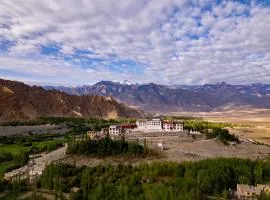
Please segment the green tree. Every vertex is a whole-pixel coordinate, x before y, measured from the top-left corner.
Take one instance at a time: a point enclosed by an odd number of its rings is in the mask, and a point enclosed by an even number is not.
[[[255,165],[254,172],[254,178],[255,184],[259,184],[262,183],[263,179],[262,177],[263,173],[262,165],[259,161],[259,163]]]

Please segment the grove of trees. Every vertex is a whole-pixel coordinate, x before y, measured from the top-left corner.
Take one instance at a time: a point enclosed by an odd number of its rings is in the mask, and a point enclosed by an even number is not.
[[[68,144],[67,153],[70,154],[80,154],[96,156],[102,157],[106,156],[125,155],[136,155],[134,156],[142,155],[147,153],[147,148],[135,142],[127,142],[123,136],[120,140],[113,140],[108,136],[106,136],[106,137],[99,140],[90,140],[90,139],[75,141],[77,140],[71,141]]]
[[[221,128],[230,127],[232,126],[232,124],[226,123],[215,123],[201,120],[189,119],[188,119],[183,121],[184,125],[184,129],[192,130],[196,130],[201,132],[203,133],[207,133],[209,129]]]
[[[209,199],[209,197],[228,199],[229,193],[229,189],[235,189],[237,183],[249,184],[254,185],[261,183],[270,183],[270,160],[259,161],[261,160],[254,161],[231,158],[219,158],[217,159],[211,159],[194,162],[186,162],[179,164],[167,162],[163,163],[142,164],[138,166],[126,165],[112,165],[76,168],[75,166],[60,164],[48,166],[38,182],[39,187],[50,189],[54,189],[60,192],[70,192],[71,187],[79,187],[80,191],[71,195],[72,199],[126,199],[130,200],[134,199],[165,200],[175,199],[192,200],[198,200]],[[267,197],[260,197],[265,199]]]
[[[238,143],[240,142],[237,136],[234,135],[229,133],[229,131],[225,129],[219,128],[215,128],[210,131],[207,131],[206,136],[209,138],[217,138],[223,142],[225,144],[227,144],[229,142],[234,142]]]

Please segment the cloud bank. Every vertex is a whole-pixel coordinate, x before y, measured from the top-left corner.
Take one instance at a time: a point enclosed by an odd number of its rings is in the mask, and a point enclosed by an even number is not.
[[[133,82],[153,82],[163,84],[195,84],[214,83],[223,81],[234,84],[245,84],[257,82],[270,83],[270,7],[266,1],[224,1],[196,0],[127,0],[123,1],[107,0],[39,0],[0,0],[0,77],[25,81],[59,84],[73,84],[77,85],[94,83],[101,80],[109,80],[118,81],[129,80]]]

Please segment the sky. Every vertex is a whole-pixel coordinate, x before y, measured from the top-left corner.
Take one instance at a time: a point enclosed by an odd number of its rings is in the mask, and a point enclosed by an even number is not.
[[[270,83],[270,0],[251,1],[245,0],[237,1],[205,0],[67,0],[0,0],[0,78],[15,80],[44,85],[83,85],[92,84],[102,80],[119,81],[129,80],[134,83],[154,83],[170,85],[185,84],[199,84],[225,82],[233,84]]]

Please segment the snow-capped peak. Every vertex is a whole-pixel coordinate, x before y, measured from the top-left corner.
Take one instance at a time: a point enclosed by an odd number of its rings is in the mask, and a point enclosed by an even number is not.
[[[124,80],[122,84],[128,85],[132,85],[132,83],[130,81],[126,80]]]

